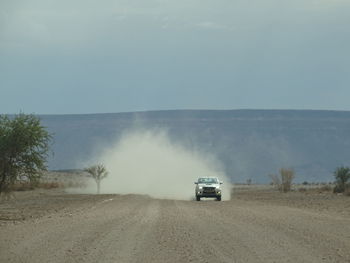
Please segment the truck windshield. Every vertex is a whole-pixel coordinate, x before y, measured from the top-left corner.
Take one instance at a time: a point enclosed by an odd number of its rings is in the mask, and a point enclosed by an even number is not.
[[[199,178],[198,181],[198,183],[218,183],[217,179],[215,178]]]

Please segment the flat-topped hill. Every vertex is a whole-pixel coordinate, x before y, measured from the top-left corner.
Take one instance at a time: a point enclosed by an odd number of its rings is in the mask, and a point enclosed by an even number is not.
[[[226,173],[234,181],[243,182],[250,178],[255,182],[265,183],[269,181],[268,174],[277,172],[280,167],[291,167],[295,169],[298,181],[333,181],[332,174],[336,167],[342,165],[350,165],[350,112],[334,111],[288,110],[170,110],[168,111],[157,111],[126,113],[119,113],[72,115],[41,115],[42,122],[54,134],[53,155],[49,161],[49,169],[73,169],[80,168],[82,161],[89,159],[96,153],[96,149],[100,149],[113,143],[125,132],[135,129],[166,130],[171,140],[180,144],[191,150],[199,151],[215,155],[218,160],[222,162]]]

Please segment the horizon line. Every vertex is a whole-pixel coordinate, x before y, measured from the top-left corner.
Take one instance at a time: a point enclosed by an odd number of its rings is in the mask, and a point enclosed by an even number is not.
[[[18,113],[0,113],[0,115],[17,115],[21,113],[28,114],[43,116],[52,116],[75,115],[97,115],[120,114],[128,114],[143,113],[166,112],[193,112],[208,111],[217,112],[222,111],[220,112],[239,111],[267,111],[271,112],[275,111],[275,112],[279,111],[284,112],[290,111],[299,112],[305,111],[312,112],[350,112],[350,110],[343,110],[321,109],[289,109],[273,108],[269,109],[249,108],[239,108],[235,109],[172,109],[150,110],[139,110],[131,111],[109,112],[100,112],[78,113],[25,113],[21,111]]]

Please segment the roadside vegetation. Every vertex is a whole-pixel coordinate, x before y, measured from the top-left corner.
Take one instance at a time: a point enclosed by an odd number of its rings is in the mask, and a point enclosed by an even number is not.
[[[97,164],[99,165],[94,165],[84,169],[84,171],[88,173],[95,181],[97,186],[97,194],[100,194],[100,191],[101,181],[108,176],[108,172],[106,168],[103,164]]]
[[[329,194],[333,193],[334,183],[330,182],[326,183],[328,182],[312,183],[304,182],[300,185],[296,185],[296,189],[299,193],[300,192],[311,194],[320,194],[325,193]]]
[[[346,195],[350,196],[350,168],[342,166],[337,168],[334,173],[335,181],[334,193],[343,193]]]
[[[270,174],[269,176],[272,182],[272,186],[273,185],[281,192],[289,192],[291,189],[292,184],[293,180],[295,177],[295,173],[293,169],[286,168],[282,168],[279,170],[279,174]]]
[[[5,194],[11,192],[15,186],[21,183],[32,187],[39,182],[39,180],[46,168],[46,162],[48,155],[51,136],[44,126],[41,125],[39,118],[33,115],[27,115],[22,113],[14,116],[0,115],[0,194]]]
[[[306,181],[299,185],[294,185],[294,190],[307,193],[313,192],[324,193],[336,193],[343,194],[350,197],[350,168],[348,167],[342,166],[335,169],[333,175],[336,181],[328,183],[310,183]],[[294,177],[295,179],[295,174],[293,169],[281,168],[278,174],[270,174],[269,176],[271,180],[271,185],[278,189],[281,192],[288,192],[292,190],[293,182]]]

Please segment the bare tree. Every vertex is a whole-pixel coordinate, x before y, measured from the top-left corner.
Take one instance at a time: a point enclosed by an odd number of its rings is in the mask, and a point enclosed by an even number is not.
[[[295,176],[294,170],[293,169],[289,169],[281,168],[280,171],[280,173],[282,181],[282,191],[285,192],[289,192],[291,190],[292,182]]]
[[[251,185],[252,183],[252,179],[250,178],[246,180],[246,183],[247,185]]]
[[[274,174],[270,174],[269,176],[271,180],[273,185],[275,185],[279,191],[284,192],[288,192],[291,190],[292,182],[295,176],[294,170],[293,169],[289,169],[281,168],[279,171],[279,175]]]
[[[84,171],[85,171],[91,175],[94,179],[97,185],[97,194],[100,194],[100,188],[101,180],[107,177],[108,173],[108,172],[104,165],[102,164],[97,164],[99,165],[94,165],[84,169]]]
[[[271,181],[271,185],[275,186],[280,192],[281,190],[281,181],[280,177],[276,174],[269,174],[268,176],[270,177]]]

